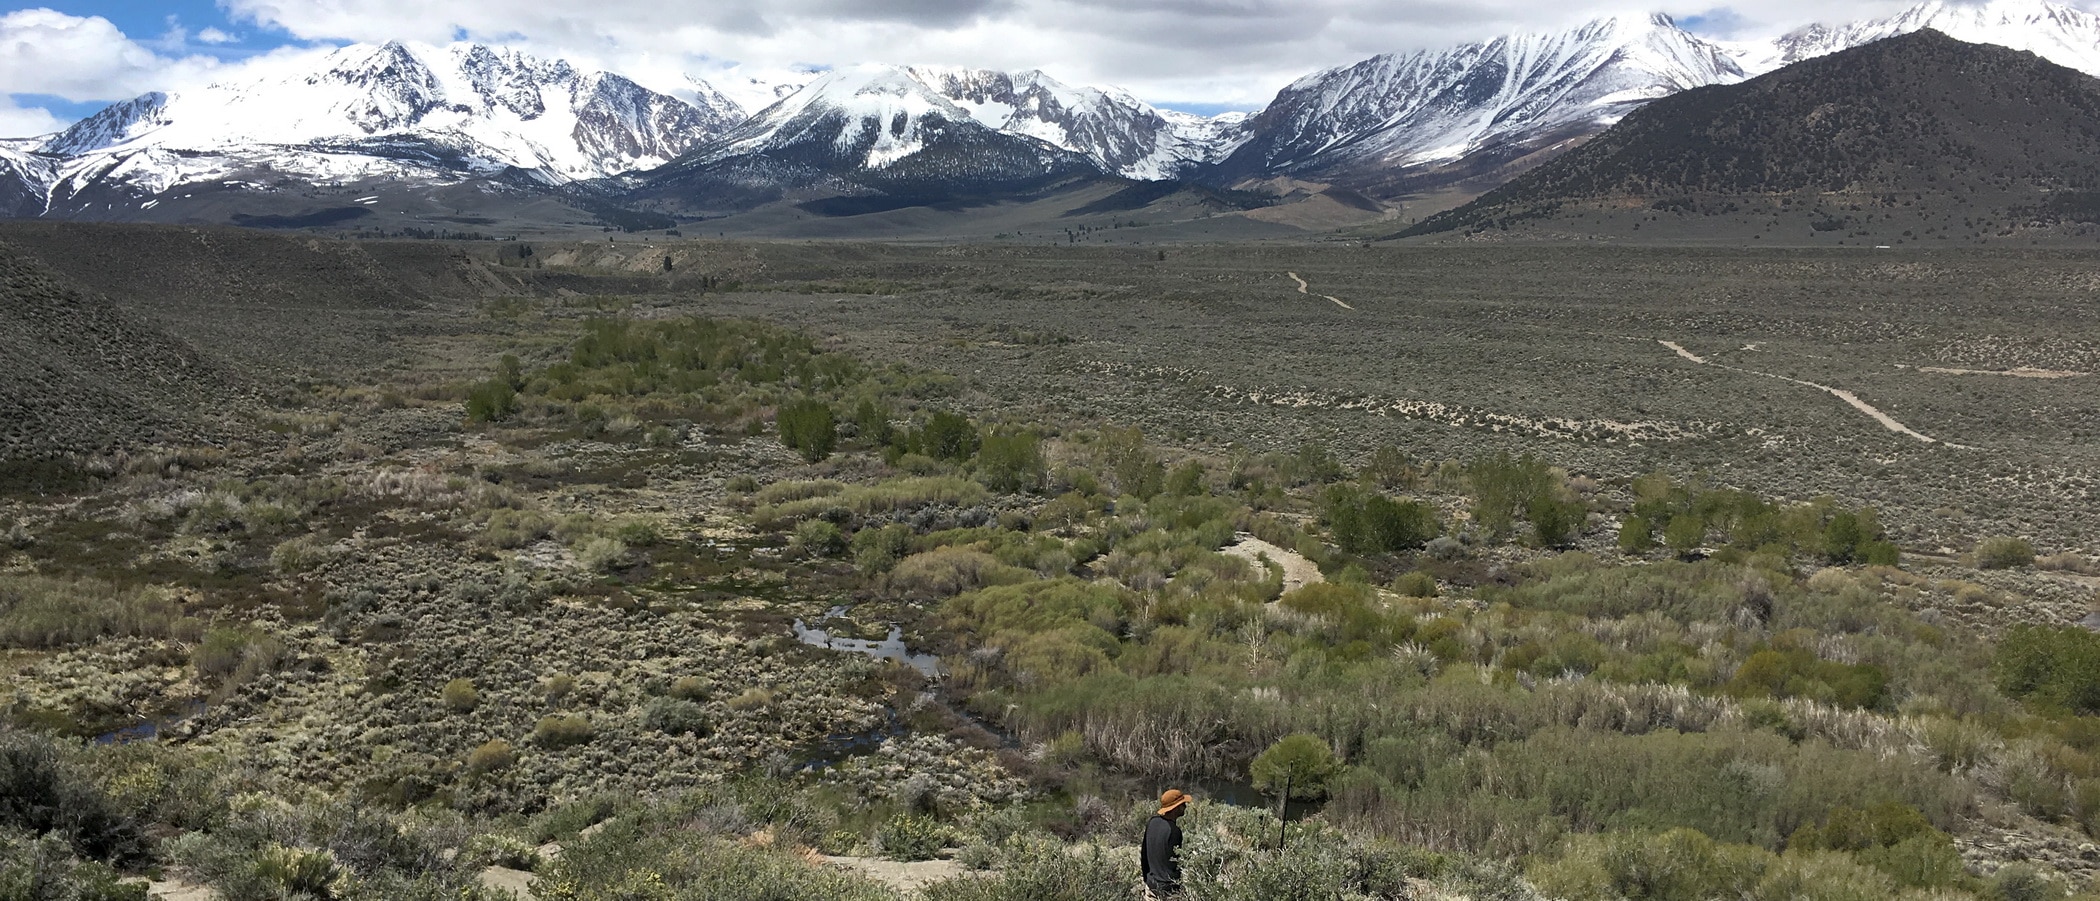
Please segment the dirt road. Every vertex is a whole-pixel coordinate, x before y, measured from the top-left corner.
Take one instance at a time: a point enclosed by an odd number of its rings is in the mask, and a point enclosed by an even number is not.
[[[1872,418],[1889,431],[1905,435],[1924,443],[1945,443],[1912,429],[1864,401],[1849,391],[1790,377],[1717,363],[1693,353],[1676,342],[1657,339],[1658,343],[1674,352],[1682,358],[1694,363],[1762,377],[1775,379],[1820,390],[1837,398]],[[1961,447],[1960,445],[1946,444],[1951,447]]]
[[[1355,308],[1335,297],[1322,294],[1314,294],[1309,291],[1309,284],[1295,272],[1287,272],[1286,274],[1297,283],[1297,292],[1310,296],[1317,296],[1328,300],[1345,309],[1355,310]]]

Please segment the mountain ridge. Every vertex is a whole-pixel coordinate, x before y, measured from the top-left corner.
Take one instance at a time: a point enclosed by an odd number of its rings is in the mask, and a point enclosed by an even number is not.
[[[1652,221],[1675,231],[1712,233],[1722,220],[1743,223],[1744,239],[1778,231],[1833,240],[1867,238],[1885,243],[1985,237],[1984,232],[2095,222],[2100,188],[2100,80],[2020,50],[1963,42],[1928,28],[1811,59],[1742,83],[1688,91],[1647,105],[1589,143],[1465,205],[1425,220],[1395,237],[1512,228],[1606,234]]]
[[[684,209],[725,209],[782,199],[883,194],[916,179],[904,195],[929,196],[927,179],[947,171],[962,180],[947,195],[1036,189],[1075,154],[1105,178],[1196,181],[1216,188],[1299,193],[1338,189],[1405,206],[1439,193],[1467,199],[1586,142],[1642,104],[1705,85],[1736,83],[1786,65],[1924,28],[2033,53],[2100,76],[2100,16],[2046,0],[1992,0],[1977,5],[1928,0],[1888,18],[1800,28],[1766,41],[1717,41],[1689,32],[1665,15],[1607,17],[1560,31],[1513,34],[1455,47],[1378,56],[1307,74],[1255,114],[1200,117],[1159,109],[1118,88],[1070,86],[1039,71],[893,66],[735,75],[734,93],[761,108],[748,109],[697,76],[665,94],[620,75],[486,45],[363,44],[340,48],[194,91],[150,92],[113,105],[42,140],[0,142],[0,215],[123,219],[187,199],[191,187],[279,194],[308,189],[386,184],[483,184],[486,191],[519,196],[588,197],[590,206],[678,178],[721,196],[696,206],[655,190],[650,201]],[[938,111],[945,156],[898,169],[895,164],[933,144],[873,129],[835,128],[834,140],[868,141],[857,164],[775,142],[754,154],[750,136],[822,101],[847,71],[878,74],[925,110],[895,110],[909,127],[919,112]],[[701,156],[715,174],[692,181]]]

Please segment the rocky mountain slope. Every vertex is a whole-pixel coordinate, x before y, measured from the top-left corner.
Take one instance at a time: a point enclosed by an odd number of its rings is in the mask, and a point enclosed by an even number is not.
[[[904,71],[970,114],[980,124],[1010,134],[1031,137],[1089,157],[1106,173],[1144,181],[1178,178],[1199,165],[1218,161],[1244,139],[1239,125],[1245,117],[1236,115],[1208,118],[1159,110],[1122,90],[1068,86],[1039,71],[1012,73],[991,70],[912,68]]]
[[[1868,44],[1878,40],[1929,29],[1966,42],[1996,45],[2031,52],[2058,64],[2100,77],[2100,15],[2048,0],[1987,0],[1978,4],[1928,0],[1894,16],[1838,25],[1814,24],[1770,40],[1730,45],[1731,51],[1746,70],[1759,75],[1793,63]]]
[[[1511,36],[1445,50],[1377,56],[1351,66],[1314,73],[1284,89],[1270,105],[1246,124],[1250,137],[1219,168],[1225,178],[1257,178],[1278,175],[1355,184],[1375,184],[1405,171],[1434,169],[1462,161],[1515,159],[1531,151],[1593,133],[1645,102],[1697,86],[1738,81],[1746,75],[1728,50],[1679,28],[1667,16],[1602,19],[1570,31]]]
[[[1091,158],[1035,138],[993,129],[904,68],[870,66],[832,72],[672,164],[640,176],[625,198],[668,211],[691,213],[743,208],[781,199],[805,201],[834,197],[859,198],[879,209],[884,203],[1012,196],[1101,174]]]
[[[339,184],[374,178],[451,180],[510,172],[551,185],[658,166],[741,120],[744,111],[723,97],[696,89],[694,103],[649,90],[618,74],[580,70],[567,63],[469,43],[446,47],[391,43],[346,47],[247,77],[180,94],[150,93],[109,107],[35,147],[52,162],[49,208],[58,215],[76,215],[163,193],[181,185],[235,181]]]
[[[0,143],[0,215],[189,221],[169,203],[219,222],[242,198],[221,192],[212,204],[181,204],[195,188],[284,194],[317,187],[354,190],[341,201],[368,204],[384,187],[482,184],[499,197],[484,206],[495,216],[585,182],[589,209],[629,194],[670,211],[741,209],[776,199],[828,196],[987,196],[1075,173],[1074,157],[1095,174],[1114,178],[1195,180],[1216,187],[1319,191],[1325,185],[1390,202],[1438,192],[1472,197],[1578,145],[1642,105],[1699,86],[1727,84],[1885,38],[1930,28],[1963,40],[2031,51],[2061,65],[2100,76],[2100,16],[2047,0],[1927,1],[1887,19],[1809,26],[1766,41],[1722,42],[1695,35],[1661,15],[1606,18],[1564,31],[1513,35],[1452,48],[1383,55],[1310,75],[1286,87],[1259,114],[1206,118],[1158,109],[1119,89],[1069,86],[1039,71],[874,66],[840,70],[723,71],[727,93],[691,76],[673,97],[613,74],[481,45],[360,45],[324,51],[189,92],[154,92],[110,107],[55,136]],[[309,222],[281,198],[245,201],[270,221]]]
[[[1404,234],[1511,228],[1604,233],[1661,220],[1651,227],[1747,237],[1766,233],[1878,241],[1967,241],[2014,230],[2100,222],[2100,81],[2032,55],[1924,31],[1802,62],[1741,84],[1698,89],[1651,103],[1583,146],[1464,206],[1424,221]],[[1734,230],[1713,231],[1711,221],[1734,223]]]

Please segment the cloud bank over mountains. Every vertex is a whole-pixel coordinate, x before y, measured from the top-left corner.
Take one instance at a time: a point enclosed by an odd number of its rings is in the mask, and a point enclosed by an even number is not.
[[[769,103],[768,86],[809,80],[808,71],[869,62],[1049,71],[1070,83],[1114,85],[1168,108],[1257,109],[1285,85],[1313,71],[1377,54],[1443,47],[1509,33],[1558,29],[1614,14],[1667,12],[1718,38],[1769,36],[1810,21],[1838,22],[1891,14],[1907,5],[1899,0],[1762,0],[1757,4],[1715,5],[1709,0],[1638,9],[1623,0],[1575,4],[1522,0],[1028,0],[601,0],[586,4],[504,0],[221,0],[216,7],[190,0],[197,25],[182,24],[183,2],[172,3],[165,35],[127,34],[108,18],[31,8],[0,14],[0,135],[48,132],[79,116],[47,98],[77,103],[124,100],[147,90],[182,90],[354,42],[473,40],[626,74],[653,89],[677,95],[697,76],[748,107]],[[265,38],[229,54],[234,36],[205,17]]]

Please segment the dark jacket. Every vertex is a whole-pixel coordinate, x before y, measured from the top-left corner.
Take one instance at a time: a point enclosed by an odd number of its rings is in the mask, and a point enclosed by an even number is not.
[[[1180,890],[1180,871],[1177,858],[1178,851],[1183,839],[1182,831],[1176,822],[1163,816],[1156,815],[1147,822],[1142,846],[1141,865],[1145,885],[1155,894],[1164,896]]]

